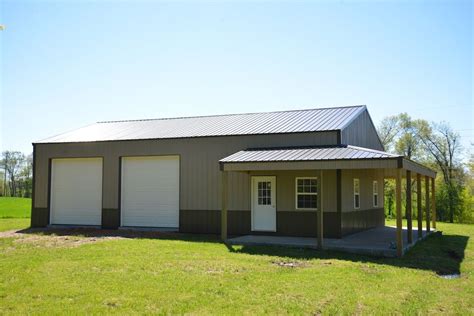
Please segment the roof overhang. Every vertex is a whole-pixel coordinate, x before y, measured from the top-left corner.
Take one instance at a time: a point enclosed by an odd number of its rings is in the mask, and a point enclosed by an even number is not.
[[[397,169],[409,170],[414,173],[434,178],[437,172],[427,167],[400,156],[365,148],[350,146],[334,146],[332,147],[296,148],[252,149],[238,152],[220,160],[221,170],[241,172],[252,171],[279,170],[318,170],[341,169],[385,169],[388,178],[394,176]]]

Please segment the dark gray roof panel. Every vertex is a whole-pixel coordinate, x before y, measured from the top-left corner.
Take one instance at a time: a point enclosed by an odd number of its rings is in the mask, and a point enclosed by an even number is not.
[[[376,159],[397,158],[402,156],[396,155],[381,151],[348,145],[347,146],[329,147],[299,148],[283,148],[261,149],[252,149],[240,151],[233,154],[220,160],[220,162],[226,163],[247,162],[268,162],[301,161],[339,160]]]
[[[342,129],[348,123],[365,110],[366,106],[358,106],[287,111],[260,113],[253,113],[179,118],[100,122],[36,142],[39,143],[58,143],[104,141],[151,139],[184,138],[214,136],[292,133],[325,131]]]

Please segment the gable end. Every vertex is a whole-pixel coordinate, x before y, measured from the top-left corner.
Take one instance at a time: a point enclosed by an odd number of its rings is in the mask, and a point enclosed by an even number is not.
[[[344,127],[341,130],[341,144],[353,145],[372,149],[384,151],[383,145],[379,137],[375,126],[366,108],[364,108],[359,114]]]

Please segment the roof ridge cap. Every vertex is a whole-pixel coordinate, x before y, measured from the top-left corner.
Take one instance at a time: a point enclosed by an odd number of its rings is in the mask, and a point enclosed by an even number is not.
[[[153,121],[186,119],[197,118],[221,117],[228,116],[252,115],[261,114],[280,113],[297,112],[314,111],[334,109],[349,108],[366,108],[366,105],[352,105],[350,106],[339,106],[331,107],[313,108],[301,109],[287,110],[256,112],[232,113],[226,114],[204,115],[187,116],[169,117],[158,118],[142,119],[115,120],[97,121],[96,124],[118,123],[127,122]]]
[[[267,151],[274,150],[287,150],[308,149],[321,149],[342,148],[347,148],[348,146],[349,145],[341,144],[339,145],[336,144],[332,145],[318,145],[298,146],[286,146],[266,147],[251,147],[240,151],[262,151],[269,150]]]

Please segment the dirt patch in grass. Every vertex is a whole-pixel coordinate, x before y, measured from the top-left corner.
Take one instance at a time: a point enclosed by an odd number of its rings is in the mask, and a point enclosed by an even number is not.
[[[318,316],[323,315],[325,309],[332,303],[333,299],[332,297],[326,297],[318,303],[318,307],[317,308],[312,314]]]
[[[22,232],[22,231],[12,230],[10,231],[0,232],[0,238],[14,238],[14,243],[25,243],[45,247],[76,247],[85,244],[95,243],[101,241],[117,239],[121,239],[123,237],[117,236],[102,236],[98,237],[88,236],[62,235],[57,235],[53,233],[45,235],[40,232],[35,234]]]
[[[356,309],[354,313],[354,315],[363,315],[364,305],[360,302],[358,302],[357,305]]]
[[[367,264],[363,264],[361,267],[361,270],[366,273],[369,274],[376,274],[380,272],[378,268],[372,265]]]
[[[303,261],[272,261],[271,263],[280,267],[291,268],[296,268],[307,267],[308,265],[308,263]]]
[[[25,243],[34,244],[39,246],[52,247],[76,247],[85,244],[93,243],[110,240],[123,239],[161,239],[172,240],[195,241],[193,240],[212,242],[221,242],[214,236],[195,236],[174,232],[168,232],[152,230],[132,230],[124,229],[117,230],[81,227],[49,227],[45,228],[30,228],[22,230],[12,230],[0,232],[0,238],[14,238],[14,243]]]

